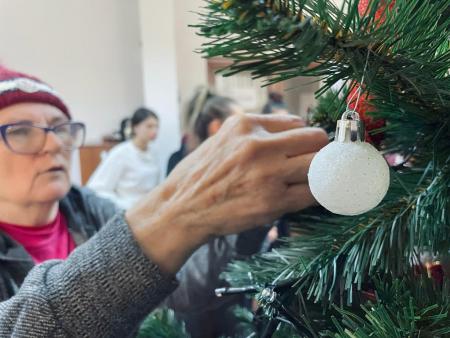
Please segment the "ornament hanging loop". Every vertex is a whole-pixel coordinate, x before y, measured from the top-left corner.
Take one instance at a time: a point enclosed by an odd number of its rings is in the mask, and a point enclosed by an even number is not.
[[[340,142],[365,142],[365,131],[364,124],[359,115],[356,111],[352,110],[346,110],[343,114],[340,120],[337,121],[335,141]]]
[[[338,120],[337,123],[335,141],[340,142],[365,142],[365,128],[364,124],[359,115],[356,111],[349,108],[349,105],[352,101],[356,93],[357,94],[355,109],[358,109],[358,105],[362,92],[362,87],[363,87],[369,59],[370,49],[368,49],[363,71],[362,77],[359,85],[357,89],[353,94],[347,101],[347,107],[346,111],[342,115],[341,120]]]
[[[350,118],[355,121],[360,121],[360,117],[358,113],[357,112],[353,110],[348,109],[342,114],[341,119],[342,120],[349,120],[349,118]]]

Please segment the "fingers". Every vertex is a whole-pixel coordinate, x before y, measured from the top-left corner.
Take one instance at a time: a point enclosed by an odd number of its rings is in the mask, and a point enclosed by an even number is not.
[[[239,117],[241,120],[240,122],[245,124],[247,123],[254,127],[259,126],[271,133],[275,133],[284,131],[292,129],[304,127],[305,125],[304,121],[300,117],[293,115],[271,115],[251,114],[247,114]]]
[[[284,180],[285,184],[289,185],[300,184],[304,184],[308,183],[308,179],[307,175],[309,170],[310,164],[316,153],[310,153],[304,155],[293,157],[286,160],[284,166]]]
[[[315,204],[316,202],[307,184],[295,184],[288,187],[284,199],[285,197],[286,212],[295,212],[306,208]]]
[[[271,140],[273,143],[273,147],[288,157],[295,157],[304,154],[317,152],[323,147],[328,144],[328,137],[324,130],[317,128],[304,128],[300,129],[295,129],[278,133],[271,136]]]

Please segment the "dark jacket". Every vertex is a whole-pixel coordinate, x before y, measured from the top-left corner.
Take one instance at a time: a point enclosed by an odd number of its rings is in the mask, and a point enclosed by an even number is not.
[[[221,278],[221,274],[233,259],[245,259],[249,256],[260,251],[264,240],[270,227],[263,226],[242,233],[238,235],[229,235],[211,239],[195,251],[180,270],[177,276],[179,287],[164,301],[163,305],[174,310],[178,318],[185,322],[187,330],[193,338],[204,338],[224,336],[240,336],[237,317],[232,314],[232,309],[234,305],[244,306],[248,305],[244,295],[239,295],[220,297],[215,296],[215,289],[229,285]]]
[[[167,171],[166,176],[168,176],[176,166],[187,154],[187,147],[184,139],[182,142],[180,149],[172,154],[169,158],[167,167]]]
[[[77,246],[81,245],[96,233],[100,228],[104,224],[119,211],[113,203],[106,199],[100,198],[91,191],[85,188],[72,187],[68,194],[60,203],[60,209],[66,218],[69,231]],[[31,257],[20,244],[11,239],[8,235],[0,231],[0,301],[6,300],[16,294],[17,291],[26,276],[35,265]]]
[[[1,273],[3,291],[6,296],[16,293],[13,297],[0,303],[0,337],[38,338],[42,337],[127,337],[133,334],[141,321],[150,311],[177,286],[174,279],[161,273],[158,267],[147,258],[135,240],[125,220],[122,212],[116,212],[115,207],[109,202],[97,197],[87,190],[74,188],[61,203],[61,209],[67,217],[70,230],[76,242],[81,243],[94,234],[90,240],[76,248],[66,260],[49,260],[30,269],[33,265],[22,247],[13,242],[6,236],[2,237],[2,261]],[[20,289],[16,291],[16,286],[21,285]],[[27,271],[28,275],[23,279]]]

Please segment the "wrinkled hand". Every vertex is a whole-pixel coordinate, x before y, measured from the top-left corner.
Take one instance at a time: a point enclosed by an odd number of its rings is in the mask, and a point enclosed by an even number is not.
[[[242,115],[229,118],[215,136],[210,138],[179,164],[165,182],[136,207],[127,212],[126,218],[138,242],[146,253],[167,272],[174,273],[194,249],[206,241],[209,237],[238,232],[269,222],[285,213],[299,210],[315,203],[307,183],[307,174],[310,163],[315,153],[328,143],[328,139],[324,130],[313,128],[300,128],[303,124],[300,119],[287,115]],[[178,262],[174,262],[180,247],[184,254],[179,253]]]

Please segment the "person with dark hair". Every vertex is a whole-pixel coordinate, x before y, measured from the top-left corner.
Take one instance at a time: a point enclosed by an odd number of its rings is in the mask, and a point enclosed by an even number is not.
[[[157,157],[154,150],[151,146],[151,142],[157,137],[159,122],[158,116],[152,111],[146,108],[138,108],[129,120],[131,134],[130,139],[116,146],[110,150],[88,181],[87,186],[96,192],[101,196],[109,199],[118,205],[120,208],[127,209],[134,205],[137,201],[150,191],[157,186],[160,180],[160,172]]]
[[[167,170],[166,174],[169,175],[170,173],[180,161],[192,151],[198,145],[198,141],[193,134],[193,124],[204,106],[206,101],[211,97],[215,96],[208,87],[200,86],[195,93],[189,102],[184,112],[182,121],[184,132],[181,141],[180,147],[177,151],[170,155],[167,166]]]
[[[180,282],[178,289],[166,299],[163,305],[174,310],[178,318],[184,322],[189,333],[192,338],[212,338],[222,336],[236,336],[238,332],[238,322],[232,311],[234,305],[247,306],[246,301],[242,295],[220,298],[216,297],[214,289],[228,285],[221,278],[221,274],[232,259],[244,258],[259,251],[268,229],[266,226],[244,232],[239,235],[233,234],[210,239],[203,245],[197,249],[180,270],[177,276]],[[203,108],[197,116],[193,125],[194,134],[201,144],[219,132],[225,121],[233,115],[244,115],[242,108],[232,99],[221,96],[212,96],[205,103]]]
[[[188,112],[188,127],[193,131],[183,136],[180,150],[171,155],[168,164],[167,174],[169,174],[182,159],[191,151],[209,137],[215,134],[223,123],[226,118],[234,114],[239,114],[243,113],[242,109],[231,98],[220,96],[213,94],[208,90],[202,89],[194,97],[190,102]]]
[[[171,172],[180,161],[197,147],[199,143],[198,137],[195,136],[194,130],[194,124],[198,116],[203,109],[207,100],[216,96],[208,87],[200,86],[195,93],[189,102],[184,112],[182,120],[184,133],[181,139],[181,144],[179,149],[170,156],[167,165],[167,174],[168,176]]]
[[[221,96],[214,96],[207,100],[202,110],[195,121],[194,128],[194,132],[200,143],[204,142],[208,138],[213,135],[219,130],[225,119],[234,114],[239,114],[243,113],[242,109],[237,105],[235,101],[227,97]]]

